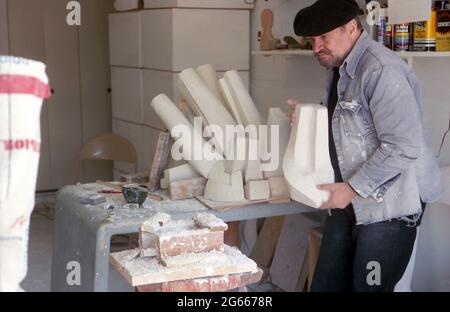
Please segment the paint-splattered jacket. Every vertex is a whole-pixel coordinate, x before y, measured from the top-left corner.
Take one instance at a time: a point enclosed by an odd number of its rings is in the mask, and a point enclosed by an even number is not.
[[[393,52],[370,39],[367,33],[363,32],[356,44],[340,68],[340,79],[338,85],[338,101],[332,121],[332,130],[343,180],[349,183],[359,195],[352,201],[356,217],[357,224],[368,224],[398,218],[409,219],[405,216],[421,216],[421,199],[428,203],[436,201],[442,193],[442,185],[438,165],[423,125],[423,117],[420,105],[420,88],[416,77],[407,64]],[[327,89],[323,104],[327,106],[333,75],[330,70]]]

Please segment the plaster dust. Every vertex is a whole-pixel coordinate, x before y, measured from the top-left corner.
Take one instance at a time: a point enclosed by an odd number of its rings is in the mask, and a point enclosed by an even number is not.
[[[199,227],[205,227],[211,230],[216,231],[226,231],[228,228],[227,224],[217,217],[212,214],[208,213],[196,213],[193,217],[194,224],[198,226]]]
[[[159,263],[157,258],[152,258],[148,257],[144,258],[133,258],[139,253],[139,249],[124,251],[110,254],[111,264],[123,274],[128,281],[134,286],[197,278],[207,277],[220,275],[235,274],[247,272],[257,272],[257,266],[255,262],[241,253],[238,249],[225,245],[223,253],[215,251],[209,252],[203,254],[203,262],[191,263],[187,265],[181,265],[173,267],[165,267]],[[203,263],[207,257],[214,257],[215,261],[208,263]]]
[[[78,199],[89,194],[104,191],[113,191],[114,189],[94,183],[87,184],[79,184],[66,187],[72,199],[77,202],[80,208],[90,211],[97,211],[94,213],[89,213],[89,221],[101,223],[104,222],[122,226],[127,224],[131,224],[149,219],[156,213],[162,212],[171,214],[208,211],[207,207],[199,201],[195,199],[190,199],[179,201],[171,201],[166,190],[162,190],[154,192],[165,199],[161,201],[157,201],[147,198],[141,208],[137,209],[126,209],[125,206],[126,203],[122,194],[102,194],[106,199],[106,203],[95,205],[80,205]],[[75,215],[80,218],[86,215],[80,212]]]

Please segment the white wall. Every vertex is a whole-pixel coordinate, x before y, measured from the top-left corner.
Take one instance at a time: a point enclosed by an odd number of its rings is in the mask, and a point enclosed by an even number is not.
[[[9,48],[8,29],[7,8],[7,0],[0,0],[0,55],[5,55],[9,54]]]
[[[320,103],[324,91],[325,71],[312,57],[296,56],[273,56],[269,57],[259,56],[251,56],[251,78],[250,89],[256,104],[265,117],[269,107],[280,107],[287,112],[288,109],[286,99],[293,98],[314,103]],[[252,50],[259,50],[258,33],[261,29],[260,24],[260,16],[262,11],[266,8],[270,8],[274,13],[274,20],[273,35],[277,38],[282,38],[287,35],[295,36],[293,29],[293,23],[295,16],[300,9],[304,7],[312,4],[315,0],[271,0],[267,1],[256,1],[255,8],[252,13],[251,44]]]

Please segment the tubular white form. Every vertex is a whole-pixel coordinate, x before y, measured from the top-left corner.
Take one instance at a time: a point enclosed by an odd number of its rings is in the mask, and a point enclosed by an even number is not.
[[[6,56],[0,56],[0,291],[21,291],[20,284],[26,276],[27,268],[28,233],[31,213],[34,206],[35,192],[39,161],[41,140],[40,125],[40,116],[43,99],[49,97],[49,91],[48,80],[43,63],[16,57]]]
[[[188,141],[189,146],[183,146],[183,150],[185,159],[199,174],[206,178],[207,178],[209,173],[217,161],[218,160],[194,159],[194,154],[193,147],[196,149],[201,149],[202,156],[205,145],[210,145],[209,143],[204,141],[201,133],[197,132],[185,116],[173,102],[164,94],[161,94],[152,99],[151,106],[162,121],[171,132],[174,127],[181,125],[185,126],[189,130],[190,136],[194,139]],[[214,155],[218,159],[223,159],[222,155],[216,152]],[[201,146],[193,146],[193,142],[199,142]],[[212,150],[212,146],[205,146],[211,150]]]

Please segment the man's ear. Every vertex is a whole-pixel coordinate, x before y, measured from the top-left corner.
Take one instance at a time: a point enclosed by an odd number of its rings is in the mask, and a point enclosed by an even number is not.
[[[358,26],[356,21],[357,20],[353,19],[352,20],[348,22],[345,26],[346,31],[350,36],[354,35],[357,31],[358,30]]]

